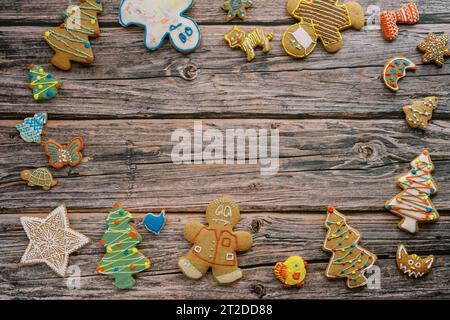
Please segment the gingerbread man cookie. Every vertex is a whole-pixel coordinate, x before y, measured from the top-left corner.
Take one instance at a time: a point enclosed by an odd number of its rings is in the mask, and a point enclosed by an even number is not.
[[[120,24],[125,27],[132,25],[137,25],[145,27],[145,37],[144,41],[145,45],[148,49],[153,51],[158,49],[167,35],[169,37],[174,47],[179,51],[185,53],[195,50],[198,46],[200,42],[200,31],[195,21],[185,16],[184,12],[192,6],[193,0],[122,0],[119,9]]]
[[[287,9],[290,14],[301,22],[300,23],[289,27],[284,33],[282,43],[285,50],[289,55],[296,57],[305,57],[311,53],[316,45],[317,39],[320,39],[326,50],[331,53],[339,51],[342,46],[342,37],[340,31],[352,27],[358,30],[364,27],[364,12],[362,7],[356,2],[351,1],[343,4],[338,4],[338,0],[288,0],[287,5]]]
[[[240,279],[242,276],[242,271],[238,266],[236,251],[245,251],[251,248],[253,240],[250,233],[242,231],[232,231],[240,219],[240,212],[236,203],[230,197],[221,197],[209,204],[206,211],[206,218],[208,227],[198,222],[191,222],[187,223],[184,229],[184,235],[187,240],[193,243],[193,246],[189,252],[178,260],[178,266],[185,275],[193,279],[200,279],[211,267],[214,278],[221,284],[228,284]]]

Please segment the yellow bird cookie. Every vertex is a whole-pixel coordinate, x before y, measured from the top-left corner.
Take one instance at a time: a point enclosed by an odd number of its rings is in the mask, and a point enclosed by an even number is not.
[[[304,280],[306,276],[307,272],[306,273],[307,262],[303,260],[300,256],[290,256],[286,261],[277,263],[274,268],[274,273],[277,279],[281,281],[287,289],[288,288],[293,286],[302,287],[304,284]]]

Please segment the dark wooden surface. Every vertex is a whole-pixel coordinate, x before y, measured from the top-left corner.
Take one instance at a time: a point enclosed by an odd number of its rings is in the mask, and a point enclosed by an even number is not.
[[[285,0],[257,0],[248,13],[248,21],[237,23],[246,31],[256,25],[275,32],[271,53],[263,54],[258,49],[256,59],[248,64],[242,51],[229,49],[222,37],[231,27],[220,8],[221,0],[197,0],[187,13],[201,25],[202,46],[191,55],[181,55],[167,43],[153,54],[144,48],[142,29],[119,27],[117,15],[118,0],[105,2],[105,11],[100,17],[102,36],[92,41],[97,60],[90,66],[75,64],[70,72],[59,72],[48,63],[53,52],[41,38],[42,31],[59,23],[59,15],[70,2],[51,0],[7,0],[0,3],[0,227],[0,298],[178,298],[345,298],[450,298],[450,292],[450,107],[450,73],[448,63],[441,69],[421,63],[415,46],[430,31],[450,33],[450,8],[437,0],[417,0],[421,15],[421,24],[401,27],[399,38],[390,44],[383,39],[379,30],[345,31],[343,50],[333,55],[326,53],[320,44],[311,56],[303,60],[293,60],[284,53],[280,43],[282,32],[295,21],[285,11]],[[207,203],[224,194],[232,195],[241,207],[242,218],[238,228],[252,232],[255,244],[251,250],[238,255],[245,277],[230,287],[215,284],[210,274],[198,281],[189,280],[177,269],[176,260],[190,248],[181,233],[184,224],[193,219],[202,220]],[[201,119],[205,128],[278,128],[280,132],[280,170],[276,176],[261,176],[259,165],[174,165],[170,157],[173,145],[170,138],[173,131],[179,128],[191,129],[195,119]],[[152,261],[152,269],[137,275],[137,287],[127,292],[114,289],[112,277],[95,274],[95,265],[104,252],[97,242],[102,237],[105,216],[116,198],[137,216],[164,208],[168,211],[168,224],[158,237],[139,229],[145,240],[138,246]],[[73,227],[91,238],[93,243],[70,256],[70,264],[81,267],[81,289],[69,291],[65,279],[58,277],[44,265],[22,267],[18,264],[28,242],[18,218],[23,215],[43,216],[62,202],[67,203]],[[330,281],[324,274],[329,255],[321,249],[326,232],[322,225],[327,204],[333,204],[348,216],[348,222],[363,233],[361,244],[378,255],[381,272],[381,290],[348,289],[343,281]],[[435,175],[441,191],[432,199],[442,215],[439,223],[421,226],[420,234],[412,236],[396,228],[397,218],[383,209],[384,202],[399,191],[394,178],[408,170],[408,164],[424,147],[430,150],[436,166]],[[25,117],[46,110],[50,114],[45,137],[63,142],[76,135],[85,137],[84,162],[75,168],[52,171],[61,184],[49,192],[28,188],[19,178],[20,170],[46,165],[46,159],[41,146],[24,143],[14,126]],[[27,86],[27,63],[40,64],[63,80],[62,95],[49,102],[35,103]],[[399,273],[395,264],[395,250],[398,243],[405,243],[410,251],[423,255],[434,254],[437,262],[427,278],[412,280]],[[310,262],[305,288],[285,290],[272,274],[274,264],[293,254],[300,254]],[[440,103],[427,133],[409,128],[403,118],[401,106],[428,95],[438,95]],[[419,64],[418,70],[400,82],[401,90],[394,94],[386,89],[379,78],[384,60],[395,55],[406,55]],[[407,1],[362,1],[362,6],[377,5],[383,9],[395,9]]]

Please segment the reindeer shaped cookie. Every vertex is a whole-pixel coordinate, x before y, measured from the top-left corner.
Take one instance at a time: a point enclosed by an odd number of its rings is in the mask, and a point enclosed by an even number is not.
[[[266,36],[261,28],[256,28],[248,34],[241,30],[235,26],[229,33],[224,36],[225,39],[228,43],[231,48],[239,48],[247,54],[247,60],[252,61],[255,57],[255,53],[254,48],[258,47],[258,46],[262,47],[262,52],[266,53],[270,51],[270,42],[273,37],[273,33],[270,33]]]
[[[94,55],[89,41],[89,37],[99,37],[100,31],[97,15],[102,12],[102,0],[80,0],[80,5],[69,7],[63,15],[64,23],[58,27],[45,31],[43,36],[47,43],[51,46],[55,53],[50,62],[56,67],[62,70],[71,70],[71,61],[73,61],[90,64],[94,59]]]
[[[200,40],[200,31],[195,21],[185,16],[184,13],[192,4],[193,0],[122,0],[119,9],[120,24],[125,27],[132,25],[137,25],[145,27],[145,37],[144,42],[146,47],[150,50],[157,50],[161,45],[166,36],[168,35],[175,49],[183,53],[193,51],[198,47]]]

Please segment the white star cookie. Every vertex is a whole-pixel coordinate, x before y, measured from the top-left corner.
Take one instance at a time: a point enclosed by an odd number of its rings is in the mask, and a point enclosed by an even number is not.
[[[200,40],[200,31],[195,21],[185,16],[184,13],[192,4],[193,0],[122,0],[119,9],[119,14],[120,24],[125,27],[132,25],[137,25],[145,27],[145,46],[150,50],[157,50],[161,45],[166,36],[168,35],[174,47],[181,52],[189,52],[194,50],[198,47]]]
[[[73,230],[69,226],[69,222],[65,205],[62,204],[51,212],[45,219],[34,217],[22,217],[20,220],[29,239],[29,244],[20,262],[26,264],[45,263],[59,275],[65,277],[68,264],[68,256],[91,241],[87,237]]]

